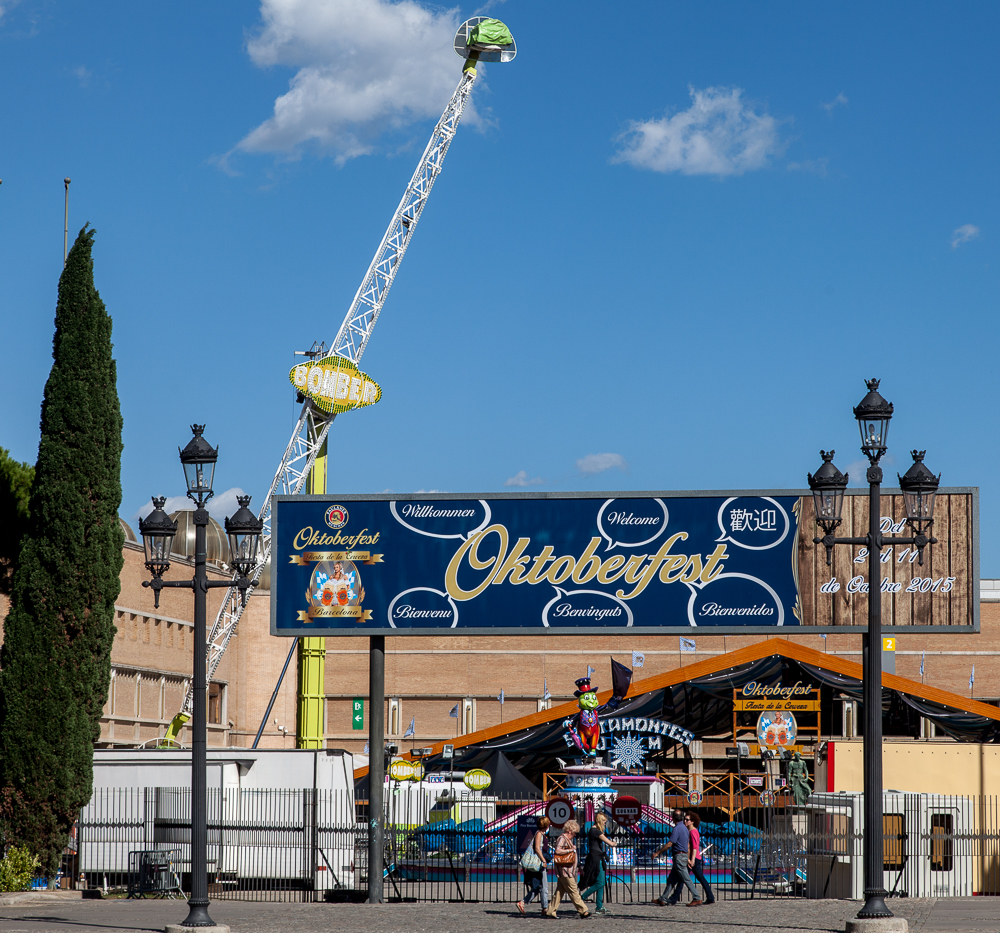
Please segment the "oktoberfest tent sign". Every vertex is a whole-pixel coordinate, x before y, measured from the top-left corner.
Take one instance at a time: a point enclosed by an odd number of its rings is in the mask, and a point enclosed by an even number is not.
[[[273,505],[271,629],[275,635],[442,634],[586,634],[598,631],[643,634],[704,627],[720,633],[822,624],[822,618],[866,598],[862,568],[850,567],[843,593],[817,557],[810,501],[797,492],[722,494],[507,494],[487,498],[451,496],[276,496]],[[930,625],[946,611],[951,624],[962,625],[962,605],[954,597],[969,584],[966,576],[947,575],[908,603],[910,625],[926,616]],[[926,572],[910,562],[896,570],[898,577]],[[900,596],[914,591],[899,584]]]

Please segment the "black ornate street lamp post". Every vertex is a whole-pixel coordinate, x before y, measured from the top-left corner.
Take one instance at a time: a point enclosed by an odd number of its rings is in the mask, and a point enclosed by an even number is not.
[[[191,804],[191,892],[188,915],[181,925],[187,927],[216,926],[208,913],[207,872],[207,836],[206,679],[207,657],[206,637],[207,589],[237,586],[243,597],[251,584],[249,576],[256,567],[263,523],[248,510],[250,496],[238,498],[240,509],[225,522],[230,548],[230,564],[238,575],[236,580],[209,580],[206,573],[208,512],[205,505],[213,495],[212,483],[218,452],[201,437],[205,425],[192,425],[194,437],[180,454],[189,496],[196,504],[193,518],[195,526],[195,573],[193,579],[182,581],[163,581],[162,576],[170,567],[171,544],[178,525],[163,512],[164,498],[153,497],[154,511],[139,523],[146,556],[146,566],[154,578],[142,584],[153,589],[155,606],[159,606],[160,590],[169,586],[194,590],[194,633]]]
[[[868,632],[863,637],[863,679],[864,733],[863,739],[864,831],[863,847],[865,902],[857,916],[862,919],[893,917],[886,903],[883,876],[882,699],[881,579],[880,564],[883,547],[905,544],[916,547],[919,564],[923,565],[923,549],[937,540],[927,535],[933,522],[934,500],[939,481],[923,464],[924,451],[913,451],[914,464],[899,481],[904,497],[907,523],[914,532],[913,537],[886,537],[880,530],[880,498],[883,473],[878,463],[886,450],[886,438],[894,407],[878,393],[879,379],[865,381],[869,392],[854,411],[861,433],[862,451],[869,460],[867,479],[869,483],[869,532],[863,537],[834,537],[834,531],[840,525],[843,500],[849,476],[840,472],[832,462],[835,451],[821,451],[823,465],[808,480],[813,496],[816,519],[825,536],[814,538],[814,543],[824,545],[829,566],[835,544],[862,545],[868,548],[869,568],[868,593]]]

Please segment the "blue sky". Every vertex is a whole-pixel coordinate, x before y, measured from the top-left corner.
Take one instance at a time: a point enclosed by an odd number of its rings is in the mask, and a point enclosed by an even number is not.
[[[519,46],[515,62],[486,68],[363,361],[385,393],[378,406],[337,419],[330,492],[539,490],[801,488],[824,448],[836,447],[838,466],[862,477],[853,407],[874,375],[895,407],[890,476],[918,446],[946,484],[982,487],[982,575],[1000,576],[998,441],[992,422],[996,346],[998,191],[997,7],[990,4],[541,4],[511,1],[489,7],[510,25]],[[264,495],[298,413],[287,377],[293,351],[334,335],[462,65],[449,46],[455,25],[478,9],[357,0],[332,2],[80,4],[43,0],[0,1],[0,305],[5,343],[0,445],[33,462],[61,260],[64,176],[71,176],[70,231],[94,224],[97,284],[112,316],[125,430],[122,515],[132,517],[151,494],[177,495],[183,487],[176,452],[196,420],[221,449],[216,486]]]

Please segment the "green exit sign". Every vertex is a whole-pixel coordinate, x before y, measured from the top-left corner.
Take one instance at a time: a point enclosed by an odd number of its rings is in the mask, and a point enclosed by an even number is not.
[[[364,728],[364,700],[361,698],[355,698],[352,702],[352,728],[355,730],[360,730]]]

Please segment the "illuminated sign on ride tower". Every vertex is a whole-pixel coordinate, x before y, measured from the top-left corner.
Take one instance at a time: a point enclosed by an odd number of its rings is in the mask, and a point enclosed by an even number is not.
[[[797,492],[687,493],[510,494],[489,496],[276,496],[273,503],[271,630],[274,635],[583,634],[612,631],[650,634],[699,628],[720,634],[808,625],[819,631],[865,629],[864,555],[845,553],[828,569],[823,548],[813,544],[812,499]],[[976,491],[940,491],[950,517],[934,525],[938,544],[930,545],[922,566],[886,548],[883,604],[892,612],[892,623],[919,632],[923,626],[968,631],[978,627],[978,601],[970,598],[977,569]],[[865,498],[848,495],[844,510],[860,522]],[[883,495],[883,510],[895,515],[898,495]]]

